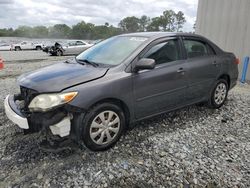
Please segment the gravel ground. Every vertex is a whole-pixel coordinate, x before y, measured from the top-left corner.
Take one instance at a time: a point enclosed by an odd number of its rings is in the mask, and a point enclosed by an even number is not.
[[[104,152],[92,152],[86,149],[78,149],[74,143],[67,141],[71,148],[66,148],[61,151],[53,152],[47,152],[41,149],[41,141],[37,134],[25,135],[4,116],[3,101],[6,94],[16,92],[18,88],[15,83],[17,74],[53,63],[60,59],[48,60],[20,63],[17,67],[15,62],[6,65],[6,69],[1,71],[0,80],[1,91],[0,96],[0,187],[181,187],[205,187],[209,188],[222,187],[250,187],[250,87],[246,85],[239,85],[230,92],[226,103],[220,110],[212,110],[202,106],[192,106],[137,123],[134,129],[127,131],[114,148]],[[13,75],[6,72],[13,71]]]

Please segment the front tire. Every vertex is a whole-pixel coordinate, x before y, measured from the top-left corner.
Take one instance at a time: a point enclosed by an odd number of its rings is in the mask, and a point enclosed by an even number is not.
[[[226,101],[229,89],[227,81],[223,79],[219,79],[215,84],[210,95],[209,102],[208,100],[208,105],[210,108],[217,109],[221,107],[225,102]]]
[[[56,56],[62,56],[63,54],[63,52],[61,50],[57,49],[56,52]]]
[[[95,106],[88,111],[85,115],[83,114],[80,115],[75,122],[76,132],[78,132],[80,140],[85,144],[88,149],[95,151],[99,151],[108,149],[111,147],[119,140],[125,129],[125,117],[124,113],[120,107],[114,104],[110,103],[103,103]]]

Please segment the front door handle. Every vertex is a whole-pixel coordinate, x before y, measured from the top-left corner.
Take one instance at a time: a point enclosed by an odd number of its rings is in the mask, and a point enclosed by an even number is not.
[[[213,61],[213,63],[212,64],[216,66],[218,65],[217,61]]]
[[[186,72],[183,68],[179,68],[177,71],[177,73],[181,73],[184,74]]]

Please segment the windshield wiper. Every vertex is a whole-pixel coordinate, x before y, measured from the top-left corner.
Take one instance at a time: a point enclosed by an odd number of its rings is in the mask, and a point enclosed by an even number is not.
[[[78,63],[83,64],[89,64],[95,67],[98,67],[100,65],[97,63],[93,62],[86,59],[79,59],[75,58]]]

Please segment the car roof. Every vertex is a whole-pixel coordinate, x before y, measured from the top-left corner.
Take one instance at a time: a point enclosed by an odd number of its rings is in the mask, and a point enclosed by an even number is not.
[[[196,34],[190,33],[174,32],[140,32],[136,33],[133,33],[123,34],[119,36],[123,36],[140,37],[145,37],[153,39],[158,38],[165,37],[182,36],[201,37],[201,36]]]

